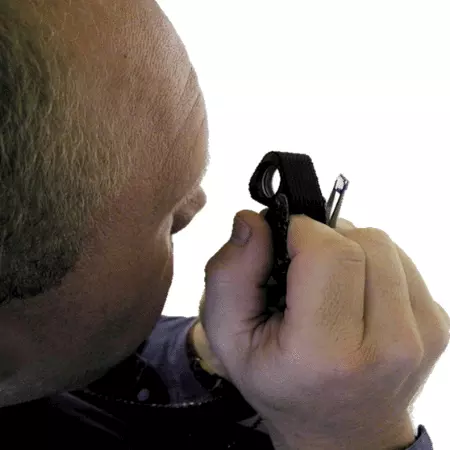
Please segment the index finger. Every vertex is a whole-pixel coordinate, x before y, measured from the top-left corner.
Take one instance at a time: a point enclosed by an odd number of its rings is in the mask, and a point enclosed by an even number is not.
[[[286,330],[292,330],[291,336],[298,336],[299,331],[306,332],[311,339],[316,338],[320,341],[334,334],[336,327],[342,331],[363,334],[363,322],[365,282],[365,253],[359,245],[328,226],[303,215],[292,216],[288,231],[288,251],[291,262],[288,270],[285,320]]]

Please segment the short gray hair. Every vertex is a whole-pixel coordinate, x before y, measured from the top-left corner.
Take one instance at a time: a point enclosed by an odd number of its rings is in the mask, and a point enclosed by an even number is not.
[[[84,108],[80,87],[82,78],[69,62],[60,39],[55,37],[50,25],[38,20],[25,20],[17,9],[15,0],[0,2],[0,249],[0,305],[16,298],[23,299],[33,297],[61,284],[64,277],[74,266],[81,254],[92,214],[104,205],[107,198],[117,195],[129,178],[131,167],[129,152],[111,151],[107,125],[99,123],[92,127]]]

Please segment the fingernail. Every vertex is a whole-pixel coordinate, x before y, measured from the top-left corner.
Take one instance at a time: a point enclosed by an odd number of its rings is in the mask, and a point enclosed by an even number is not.
[[[236,245],[242,246],[246,245],[250,238],[251,234],[251,229],[248,224],[237,216],[234,217],[233,227],[231,239]]]

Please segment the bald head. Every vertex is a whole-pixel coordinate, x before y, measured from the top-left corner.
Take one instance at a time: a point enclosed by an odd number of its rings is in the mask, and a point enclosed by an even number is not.
[[[85,239],[73,266],[64,276],[61,283],[27,301],[15,299],[0,309],[0,406],[25,401],[60,391],[86,386],[135,350],[150,333],[161,313],[173,276],[173,252],[171,235],[185,227],[205,204],[205,196],[199,185],[207,161],[207,127],[205,107],[196,76],[184,47],[172,26],[156,3],[150,0],[80,1],[30,1],[34,8],[29,17],[40,17],[53,31],[49,34],[42,28],[48,48],[54,47],[66,65],[65,79],[74,92],[73,102],[65,103],[66,112],[83,131],[71,148],[64,148],[66,186],[77,188],[77,195],[63,194],[58,201],[72,200],[68,216],[81,218],[79,223],[86,227]],[[123,178],[122,184],[86,215],[77,215],[96,186],[109,186],[102,179]],[[60,240],[69,246],[71,234],[67,224],[67,237]],[[61,148],[52,155],[61,155]],[[69,161],[76,165],[70,170]],[[120,177],[123,169],[127,177]]]
[[[164,154],[179,135],[181,126],[188,116],[192,107],[201,95],[195,72],[190,62],[185,48],[173,27],[156,2],[152,0],[90,0],[76,1],[66,0],[42,1],[35,2],[42,17],[47,18],[56,31],[55,40],[64,47],[68,65],[74,70],[72,74],[85,98],[89,114],[96,114],[100,109],[117,135],[128,137],[131,133],[134,145],[139,148],[145,138],[145,146],[156,150],[147,154],[153,158],[162,155],[154,172],[159,173],[163,165]],[[130,127],[151,129],[153,133],[132,133]],[[122,117],[133,119],[124,124]]]

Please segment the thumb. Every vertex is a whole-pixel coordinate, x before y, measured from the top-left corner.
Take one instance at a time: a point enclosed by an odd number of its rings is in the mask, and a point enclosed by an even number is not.
[[[248,327],[249,321],[260,320],[260,316],[264,309],[265,293],[264,286],[270,275],[273,263],[273,253],[270,227],[261,215],[249,210],[242,210],[235,215],[232,238],[208,261],[205,270],[205,292],[203,316],[203,325],[211,343],[214,347],[214,336],[222,336],[242,330],[242,326]]]

